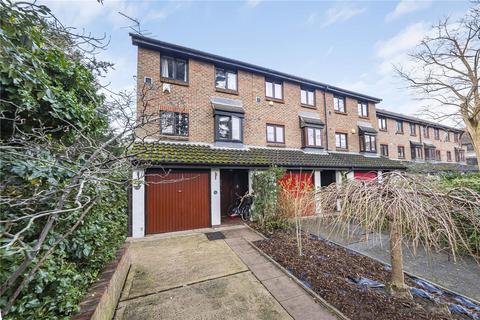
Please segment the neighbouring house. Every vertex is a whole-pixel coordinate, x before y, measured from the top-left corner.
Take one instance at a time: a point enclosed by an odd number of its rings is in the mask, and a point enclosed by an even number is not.
[[[376,105],[382,99],[247,63],[137,35],[131,34],[133,44],[138,47],[137,74],[137,117],[142,120],[156,117],[156,121],[148,121],[136,132],[139,142],[133,146],[131,153],[134,164],[133,178],[137,181],[132,189],[131,232],[132,237],[142,237],[149,234],[192,229],[220,225],[228,210],[238,197],[251,190],[252,177],[256,170],[261,170],[273,165],[286,168],[289,175],[318,187],[341,181],[342,177],[364,179],[371,179],[385,171],[405,169],[405,164],[397,159],[412,160],[425,161],[423,154],[428,153],[427,161],[456,161],[456,149],[461,147],[457,139],[458,130],[376,109]],[[421,125],[426,125],[434,137],[427,140],[421,136]],[[418,126],[416,136],[407,131],[409,121]],[[402,126],[403,135],[392,130],[400,127],[398,120],[407,120]],[[445,141],[445,131],[453,141]],[[440,129],[444,135],[437,140]]]
[[[466,163],[469,165],[478,165],[478,161],[473,145],[470,134],[469,133],[465,131],[461,138],[461,142],[462,146],[466,151],[465,157],[466,159]]]

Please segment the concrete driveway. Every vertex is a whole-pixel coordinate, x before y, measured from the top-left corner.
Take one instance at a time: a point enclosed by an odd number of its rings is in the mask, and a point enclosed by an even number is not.
[[[292,319],[284,309],[232,250],[224,240],[209,241],[204,234],[199,234],[180,235],[168,237],[156,236],[131,243],[131,248],[133,265],[128,277],[114,319]]]

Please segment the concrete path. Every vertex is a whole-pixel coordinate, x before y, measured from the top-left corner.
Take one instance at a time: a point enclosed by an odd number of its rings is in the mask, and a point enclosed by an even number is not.
[[[209,241],[203,233],[195,232],[165,236],[165,235],[154,236],[132,242],[130,246],[133,264],[127,279],[114,319],[273,319],[320,319],[334,319],[296,284],[254,250],[245,239],[252,241],[259,239],[259,235],[242,226],[223,231],[228,239]]]
[[[294,319],[300,319],[305,320],[312,319],[333,320],[338,319],[322,306],[315,302],[313,298],[306,291],[274,265],[254,249],[247,241],[254,241],[262,238],[248,228],[233,230],[223,232],[227,238],[225,241],[242,260],[259,280]]]
[[[418,248],[415,255],[412,249],[404,245],[404,267],[406,272],[424,278],[440,285],[446,288],[474,299],[480,302],[480,267],[471,257],[463,257],[454,262],[452,258],[447,254],[443,253],[426,252],[423,248]],[[385,263],[390,263],[389,245],[389,239],[388,235],[379,235],[369,234],[367,239],[366,233],[362,230],[357,230],[349,235],[345,232],[338,230],[332,230],[332,228],[324,225],[313,219],[305,220],[304,225],[307,230],[312,233],[335,242],[366,255],[372,257]]]

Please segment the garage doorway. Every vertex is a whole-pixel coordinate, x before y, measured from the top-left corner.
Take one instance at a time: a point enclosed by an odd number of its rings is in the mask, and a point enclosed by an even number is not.
[[[202,170],[173,170],[168,172],[151,170],[146,173],[146,233],[151,234],[194,229],[210,227],[210,171]]]

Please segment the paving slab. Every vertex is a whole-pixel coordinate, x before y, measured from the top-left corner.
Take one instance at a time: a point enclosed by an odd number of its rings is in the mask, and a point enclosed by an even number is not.
[[[300,295],[286,300],[281,302],[282,305],[289,313],[294,319],[311,320],[337,320],[338,318],[333,315],[324,308],[317,303],[313,304],[309,302],[309,298],[308,294],[304,293]]]
[[[223,240],[209,241],[204,234],[192,235],[158,239],[151,241],[132,242],[131,247],[133,264],[130,277],[131,283],[128,293],[124,295],[123,299],[139,296],[185,285],[248,270],[245,265]]]
[[[291,298],[299,296],[306,292],[296,283],[290,278],[285,275],[281,275],[283,276],[262,281],[263,284],[276,299],[280,302]]]
[[[250,272],[242,272],[237,274],[219,278],[183,287],[136,299],[128,304],[120,304],[116,319],[127,319],[132,320],[151,319],[253,319],[277,320],[292,319],[282,307]]]
[[[115,315],[115,320],[146,319],[273,319],[292,319],[290,315],[254,275],[224,240],[209,241],[203,233],[163,235],[131,242],[132,267],[126,281]],[[239,249],[243,248],[247,258],[253,261],[257,258],[245,247],[245,243],[237,242]]]

